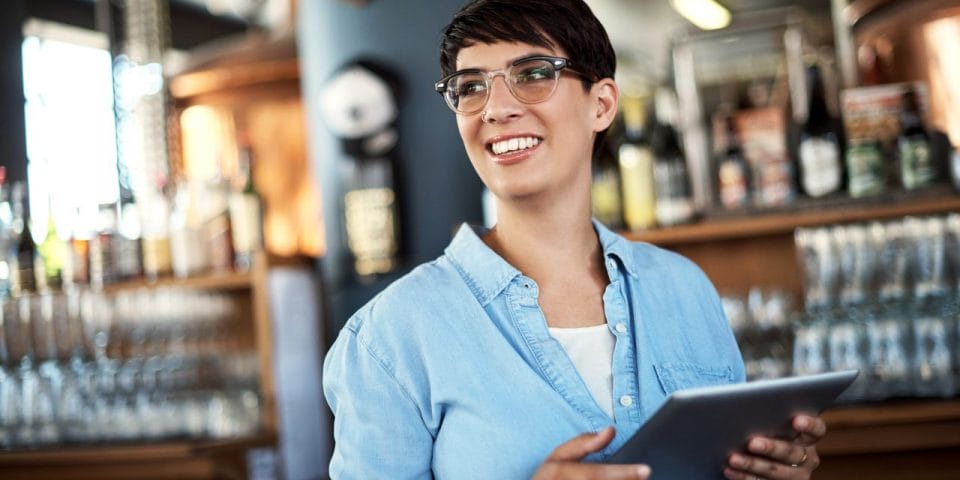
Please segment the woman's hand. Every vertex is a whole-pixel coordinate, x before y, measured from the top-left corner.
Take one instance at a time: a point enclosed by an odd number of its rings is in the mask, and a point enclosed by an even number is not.
[[[749,453],[734,453],[729,457],[727,466],[724,470],[725,477],[732,480],[809,480],[813,471],[821,464],[815,445],[826,434],[826,426],[821,418],[802,415],[798,415],[793,420],[792,425],[799,435],[792,441],[762,437],[755,437],[748,442],[747,449]]]
[[[612,465],[581,463],[581,460],[589,454],[600,450],[610,443],[614,437],[615,431],[613,427],[608,427],[596,433],[584,433],[562,444],[554,450],[533,476],[531,480],[591,479],[600,480],[647,480],[650,475],[650,468],[645,465]]]

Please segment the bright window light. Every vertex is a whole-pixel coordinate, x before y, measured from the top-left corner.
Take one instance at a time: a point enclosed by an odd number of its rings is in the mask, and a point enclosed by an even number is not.
[[[35,238],[41,240],[46,236],[48,212],[51,212],[59,235],[65,239],[74,233],[85,233],[93,230],[98,204],[116,203],[119,196],[115,124],[114,120],[111,57],[107,49],[69,41],[83,36],[61,33],[75,29],[44,24],[43,28],[25,29],[25,37],[22,45],[27,153],[30,197],[31,229]]]

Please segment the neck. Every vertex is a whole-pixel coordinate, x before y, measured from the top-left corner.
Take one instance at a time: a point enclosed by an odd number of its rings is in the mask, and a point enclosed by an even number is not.
[[[560,275],[605,275],[602,264],[600,243],[592,224],[589,197],[581,195],[567,195],[565,199],[548,202],[498,201],[498,223],[484,238],[485,242],[512,265],[539,283]],[[586,199],[577,202],[577,198]]]

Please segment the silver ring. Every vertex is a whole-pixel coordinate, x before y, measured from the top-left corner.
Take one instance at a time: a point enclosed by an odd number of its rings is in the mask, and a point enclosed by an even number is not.
[[[793,464],[792,463],[790,467],[797,468],[803,465],[806,461],[808,457],[806,449],[804,448],[802,457],[797,463]]]

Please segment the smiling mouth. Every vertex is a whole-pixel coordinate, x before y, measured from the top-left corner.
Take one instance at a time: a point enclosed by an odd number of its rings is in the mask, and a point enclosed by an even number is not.
[[[510,139],[494,142],[488,145],[488,150],[497,155],[501,155],[520,151],[532,148],[538,145],[541,141],[541,139],[534,137],[516,137]]]

